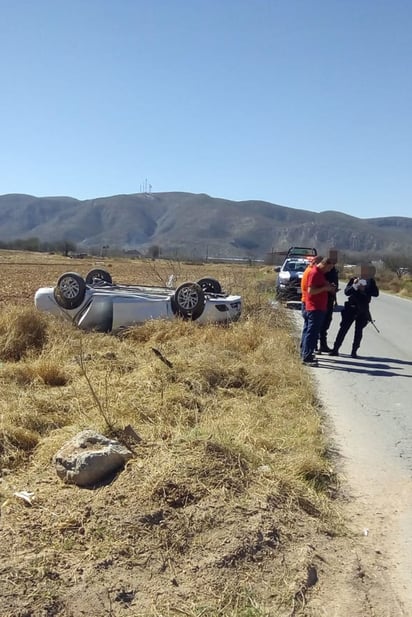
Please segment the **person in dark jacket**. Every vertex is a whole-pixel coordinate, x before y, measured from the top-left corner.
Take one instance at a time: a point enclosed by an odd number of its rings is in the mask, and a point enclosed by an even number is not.
[[[373,278],[367,279],[351,278],[345,288],[344,292],[348,299],[345,303],[341,316],[341,322],[332,351],[331,350],[330,355],[339,356],[339,350],[348,331],[355,321],[355,329],[351,355],[354,358],[358,358],[357,353],[362,339],[363,329],[371,319],[369,308],[371,297],[379,297],[379,290]]]
[[[318,349],[319,347],[319,352],[327,353],[332,351],[332,349],[328,347],[327,340],[327,333],[331,323],[334,307],[336,303],[336,295],[339,285],[339,273],[336,267],[336,261],[331,258],[333,265],[332,269],[329,272],[325,273],[325,277],[329,283],[334,284],[336,291],[333,293],[328,293],[328,297],[327,308],[323,323],[320,331]]]

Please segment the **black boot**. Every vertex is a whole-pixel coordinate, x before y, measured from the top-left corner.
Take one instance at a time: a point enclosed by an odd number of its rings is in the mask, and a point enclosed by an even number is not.
[[[320,347],[320,351],[324,353],[329,353],[334,350],[328,347],[327,343],[321,343]]]
[[[334,347],[329,353],[330,356],[339,356],[339,352],[338,348]]]
[[[359,356],[357,354],[357,350],[353,348],[351,353],[351,357],[354,358],[359,358]]]
[[[318,344],[319,352],[324,353],[328,353],[332,350],[328,347],[326,337],[324,334],[321,334],[319,339]]]

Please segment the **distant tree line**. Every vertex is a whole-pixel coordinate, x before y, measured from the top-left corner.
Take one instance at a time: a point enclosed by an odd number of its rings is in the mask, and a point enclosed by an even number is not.
[[[393,272],[397,272],[403,268],[412,271],[412,254],[405,254],[390,252],[383,253],[379,252],[366,252],[362,253],[358,252],[343,252],[339,252],[340,261],[347,263],[359,264],[363,262],[382,262],[385,268]]]
[[[84,248],[79,249],[74,241],[63,239],[51,241],[41,241],[36,237],[23,238],[19,238],[7,241],[0,241],[0,249],[34,252],[57,253],[67,256],[79,254],[80,251],[84,253]],[[102,256],[110,256],[115,257],[124,255],[125,251],[118,247],[106,245],[99,246],[92,246],[87,248],[87,253],[91,255]],[[152,245],[147,249],[146,256],[153,259],[160,258],[161,250],[158,245]],[[139,251],[135,251],[138,255],[143,256]]]
[[[75,243],[69,240],[65,239],[54,241],[41,241],[36,237],[29,237],[31,238],[20,239],[16,239],[9,241],[0,241],[0,249],[40,252],[57,252],[67,256],[69,253],[78,251]]]
[[[405,269],[412,273],[412,257],[408,256],[398,255],[389,255],[384,257],[384,262],[386,267],[390,270],[397,273]]]
[[[0,241],[0,249],[25,251],[36,252],[59,253],[66,256],[77,254],[79,250],[75,242],[68,239],[63,239],[48,241],[41,241],[36,237],[22,238],[6,241]],[[412,271],[412,255],[408,255],[391,252],[386,253],[372,252],[365,253],[349,251],[339,251],[339,263],[351,263],[358,264],[362,262],[375,261],[381,261],[387,269],[393,272],[398,273],[404,270]],[[154,244],[148,247],[146,251],[145,256],[152,259],[157,259],[161,257],[171,259],[184,259],[188,261],[195,261],[199,259],[199,255],[194,255],[192,250],[190,255],[185,253],[183,248],[173,250],[163,251],[159,245]],[[118,247],[105,245],[103,246],[88,247],[87,253],[91,255],[110,256],[114,257],[123,255],[127,252]],[[139,250],[135,252],[140,256],[144,256]],[[84,247],[80,250],[84,251]]]

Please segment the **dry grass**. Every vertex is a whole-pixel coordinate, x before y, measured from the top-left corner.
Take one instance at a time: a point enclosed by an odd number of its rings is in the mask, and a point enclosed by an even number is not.
[[[214,275],[226,288],[245,297],[243,319],[229,327],[199,326],[191,321],[153,322],[129,330],[122,338],[80,331],[56,319],[45,319],[28,306],[5,308],[0,317],[0,334],[5,352],[0,379],[0,461],[4,476],[0,486],[2,509],[0,578],[3,582],[3,615],[80,615],[93,602],[93,615],[143,615],[192,615],[252,617],[267,615],[290,615],[293,598],[314,558],[311,546],[320,534],[334,534],[338,523],[331,498],[337,486],[309,373],[300,365],[287,311],[270,307],[267,292],[274,284],[271,270],[228,266],[214,266],[172,265],[179,282]],[[50,462],[54,453],[70,437],[86,427],[123,439],[136,454],[114,483],[94,491],[63,486],[57,478]],[[109,268],[118,281],[159,283],[169,278],[171,264],[145,262],[140,273],[136,262],[118,261]],[[36,496],[31,509],[14,497],[14,490],[32,490]],[[123,431],[130,424],[142,439],[135,444]],[[95,264],[82,265],[82,275]],[[59,271],[81,269],[72,265]],[[16,263],[12,275],[18,277]]]
[[[412,297],[412,279],[410,275],[397,276],[394,272],[388,269],[379,269],[376,277],[379,288],[383,291],[396,294],[405,297]]]
[[[46,329],[46,321],[41,314],[34,314],[33,310],[15,307],[11,310],[0,314],[0,359],[8,361],[17,361],[21,359],[32,352],[36,352],[42,349],[46,341],[47,330]]]

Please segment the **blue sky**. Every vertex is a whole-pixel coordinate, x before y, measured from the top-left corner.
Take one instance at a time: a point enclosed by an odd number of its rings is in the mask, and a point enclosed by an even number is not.
[[[362,217],[398,215],[412,217],[412,2],[405,0],[0,0],[0,194],[67,195],[81,199],[138,192],[150,183],[153,192],[185,191],[240,201],[256,199],[316,212],[335,210]]]

